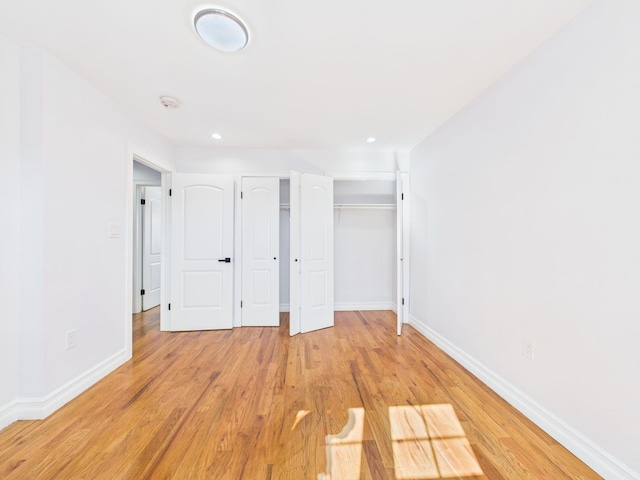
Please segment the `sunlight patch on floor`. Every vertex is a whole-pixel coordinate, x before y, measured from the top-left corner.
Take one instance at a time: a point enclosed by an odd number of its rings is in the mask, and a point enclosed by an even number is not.
[[[434,405],[402,406],[388,407],[395,476],[397,480],[442,479],[479,476],[484,474],[451,404],[436,404]],[[351,408],[349,412],[349,420],[343,431],[336,435],[327,435],[327,472],[318,475],[318,480],[360,480],[362,460],[362,448],[365,414],[364,408]]]
[[[477,476],[483,474],[463,429],[455,414],[453,407],[449,404],[406,406],[389,407],[396,480],[425,479],[437,479],[456,478],[462,476]]]
[[[329,435],[326,437],[327,447],[327,473],[318,475],[318,480],[360,480],[360,469],[362,458],[362,447],[364,424],[365,412],[363,408],[349,408],[349,420],[343,431],[336,435]]]

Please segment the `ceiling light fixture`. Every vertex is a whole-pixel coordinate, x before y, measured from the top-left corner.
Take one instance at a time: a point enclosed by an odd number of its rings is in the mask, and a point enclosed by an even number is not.
[[[366,142],[369,143],[373,143],[377,140],[373,137],[370,137],[366,139]]]
[[[194,27],[199,36],[209,45],[224,52],[233,52],[241,50],[247,45],[249,37],[247,28],[242,21],[235,16],[225,11],[217,9],[205,9],[198,12],[194,18]]]
[[[211,136],[212,138],[216,140],[219,140],[223,137],[218,133],[213,133]]]

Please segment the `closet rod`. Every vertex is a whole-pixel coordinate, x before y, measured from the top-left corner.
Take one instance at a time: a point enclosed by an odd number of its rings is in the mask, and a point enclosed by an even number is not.
[[[392,209],[396,209],[396,204],[334,204],[334,209]]]
[[[397,206],[394,204],[334,204],[334,209],[391,209],[395,210]],[[284,209],[286,210],[290,209],[290,204],[280,204],[280,209]]]

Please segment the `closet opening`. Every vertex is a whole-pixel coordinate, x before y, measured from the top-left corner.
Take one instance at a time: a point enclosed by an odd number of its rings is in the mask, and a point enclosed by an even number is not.
[[[396,208],[396,180],[358,179],[334,179],[334,241],[335,263],[335,311],[372,310],[396,310]]]
[[[339,174],[333,175],[333,237],[334,259],[334,311],[379,310],[393,310],[399,317],[398,330],[400,334],[403,319],[403,304],[408,307],[408,299],[402,287],[404,275],[403,263],[409,264],[403,258],[404,239],[409,235],[401,235],[407,227],[402,206],[399,211],[398,202],[403,200],[402,181],[398,181],[396,173],[375,174],[370,178],[341,178]],[[290,178],[279,178],[277,231],[278,235],[278,312],[290,312],[291,305],[290,298],[291,266],[290,232]],[[241,288],[238,303],[242,317],[247,288]],[[242,246],[241,261],[245,261],[247,246]],[[239,233],[246,237],[249,233],[241,228]],[[237,326],[246,325],[241,319]],[[283,316],[278,315],[278,324]]]

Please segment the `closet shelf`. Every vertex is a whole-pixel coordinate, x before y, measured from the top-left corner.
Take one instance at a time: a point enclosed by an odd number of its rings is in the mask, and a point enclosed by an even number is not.
[[[345,203],[343,204],[334,204],[334,209],[340,209],[338,210],[349,209],[387,209],[396,210],[396,204],[355,204]],[[280,204],[280,209],[284,209],[286,210],[290,209],[290,204]]]
[[[334,204],[334,209],[392,209],[396,210],[396,204],[352,204],[346,203],[344,204]]]

